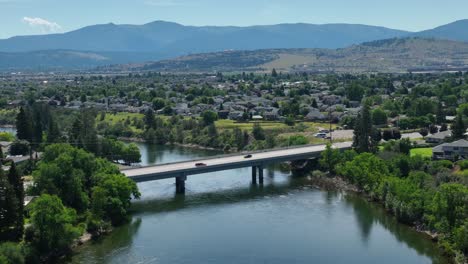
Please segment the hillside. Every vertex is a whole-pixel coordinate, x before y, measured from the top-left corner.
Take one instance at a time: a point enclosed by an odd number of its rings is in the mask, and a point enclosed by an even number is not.
[[[395,39],[390,39],[364,43],[360,45],[354,45],[348,48],[332,50],[328,49],[276,49],[252,51],[231,51],[184,56],[179,58],[140,65],[112,66],[109,70],[127,69],[176,72],[219,71],[252,71],[256,70],[269,71],[274,68],[283,71],[339,72],[405,72],[409,70],[456,70],[468,68],[468,43],[445,40],[414,38]]]
[[[419,32],[413,34],[414,36],[425,37],[429,37],[443,39],[461,41],[468,41],[468,19],[466,20],[461,20],[445,25],[428,30]]]

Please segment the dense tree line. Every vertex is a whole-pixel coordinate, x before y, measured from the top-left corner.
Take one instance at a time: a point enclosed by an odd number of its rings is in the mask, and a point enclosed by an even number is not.
[[[22,242],[18,245],[9,243],[0,244],[0,259],[6,263],[36,263],[40,261],[48,261],[67,252],[74,241],[86,231],[94,235],[98,235],[109,230],[111,226],[121,224],[127,220],[131,198],[139,198],[140,194],[135,183],[120,173],[119,169],[108,161],[97,157],[86,151],[67,144],[54,144],[46,147],[42,158],[33,174],[34,185],[28,190],[29,194],[38,196],[24,213],[23,205],[24,192],[21,178],[12,166],[7,176],[0,171],[0,219],[2,223],[0,231],[2,241]],[[24,224],[23,215],[27,215],[29,223],[24,231]]]
[[[468,171],[453,172],[452,168],[457,165],[463,168],[468,168],[466,160],[454,165],[451,161],[433,161],[424,159],[419,156],[409,157],[409,151],[411,145],[407,140],[396,141],[375,154],[364,152],[359,154],[354,150],[343,152],[328,147],[322,154],[320,164],[324,171],[339,175],[355,185],[372,199],[380,202],[402,222],[417,226],[419,228],[439,234],[439,245],[444,249],[446,253],[455,258],[462,263],[468,254],[467,234],[468,230],[468,183],[465,178]]]

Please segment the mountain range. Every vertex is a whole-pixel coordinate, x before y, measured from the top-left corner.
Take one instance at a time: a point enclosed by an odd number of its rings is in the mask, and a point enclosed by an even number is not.
[[[468,71],[468,43],[448,40],[430,39],[415,37],[407,38],[396,38],[369,42],[340,49],[266,49],[250,51],[228,51],[197,54],[180,57],[173,59],[145,63],[116,65],[109,67],[101,67],[101,71],[146,71],[169,72],[197,72],[262,71],[269,72],[273,69],[286,72],[337,72],[348,73],[381,72],[398,73],[412,71]]]
[[[412,37],[420,37],[468,42],[468,20],[462,20],[429,30],[418,32],[411,32],[374,26],[351,24],[328,24],[318,25],[301,23],[243,27],[226,26],[222,27],[210,26],[199,27],[182,25],[170,22],[158,21],[142,25],[125,25],[107,24],[90,26],[66,33],[58,34],[27,36],[19,36],[0,40],[0,69],[5,70],[27,69],[32,70],[61,69],[82,69],[105,65],[135,62],[156,61],[194,54],[224,51],[228,50],[241,51],[249,51],[261,49],[301,49],[305,48],[324,49],[339,49],[366,42],[386,39]]]

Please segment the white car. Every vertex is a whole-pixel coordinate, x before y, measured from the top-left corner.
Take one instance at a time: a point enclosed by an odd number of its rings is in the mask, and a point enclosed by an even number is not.
[[[327,135],[327,133],[318,133],[314,135],[316,136],[314,137],[319,138],[325,138]]]

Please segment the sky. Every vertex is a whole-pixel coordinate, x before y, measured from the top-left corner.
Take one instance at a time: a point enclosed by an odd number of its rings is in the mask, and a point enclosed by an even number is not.
[[[18,35],[24,35],[58,33],[68,32],[89,25],[110,23],[121,24],[143,24],[157,20],[162,20],[180,23],[186,25],[231,25],[240,26],[303,22],[316,24],[335,23],[352,23],[383,26],[391,28],[412,31],[416,31],[428,29],[462,19],[468,18],[468,0],[307,0],[0,0],[0,39]]]

